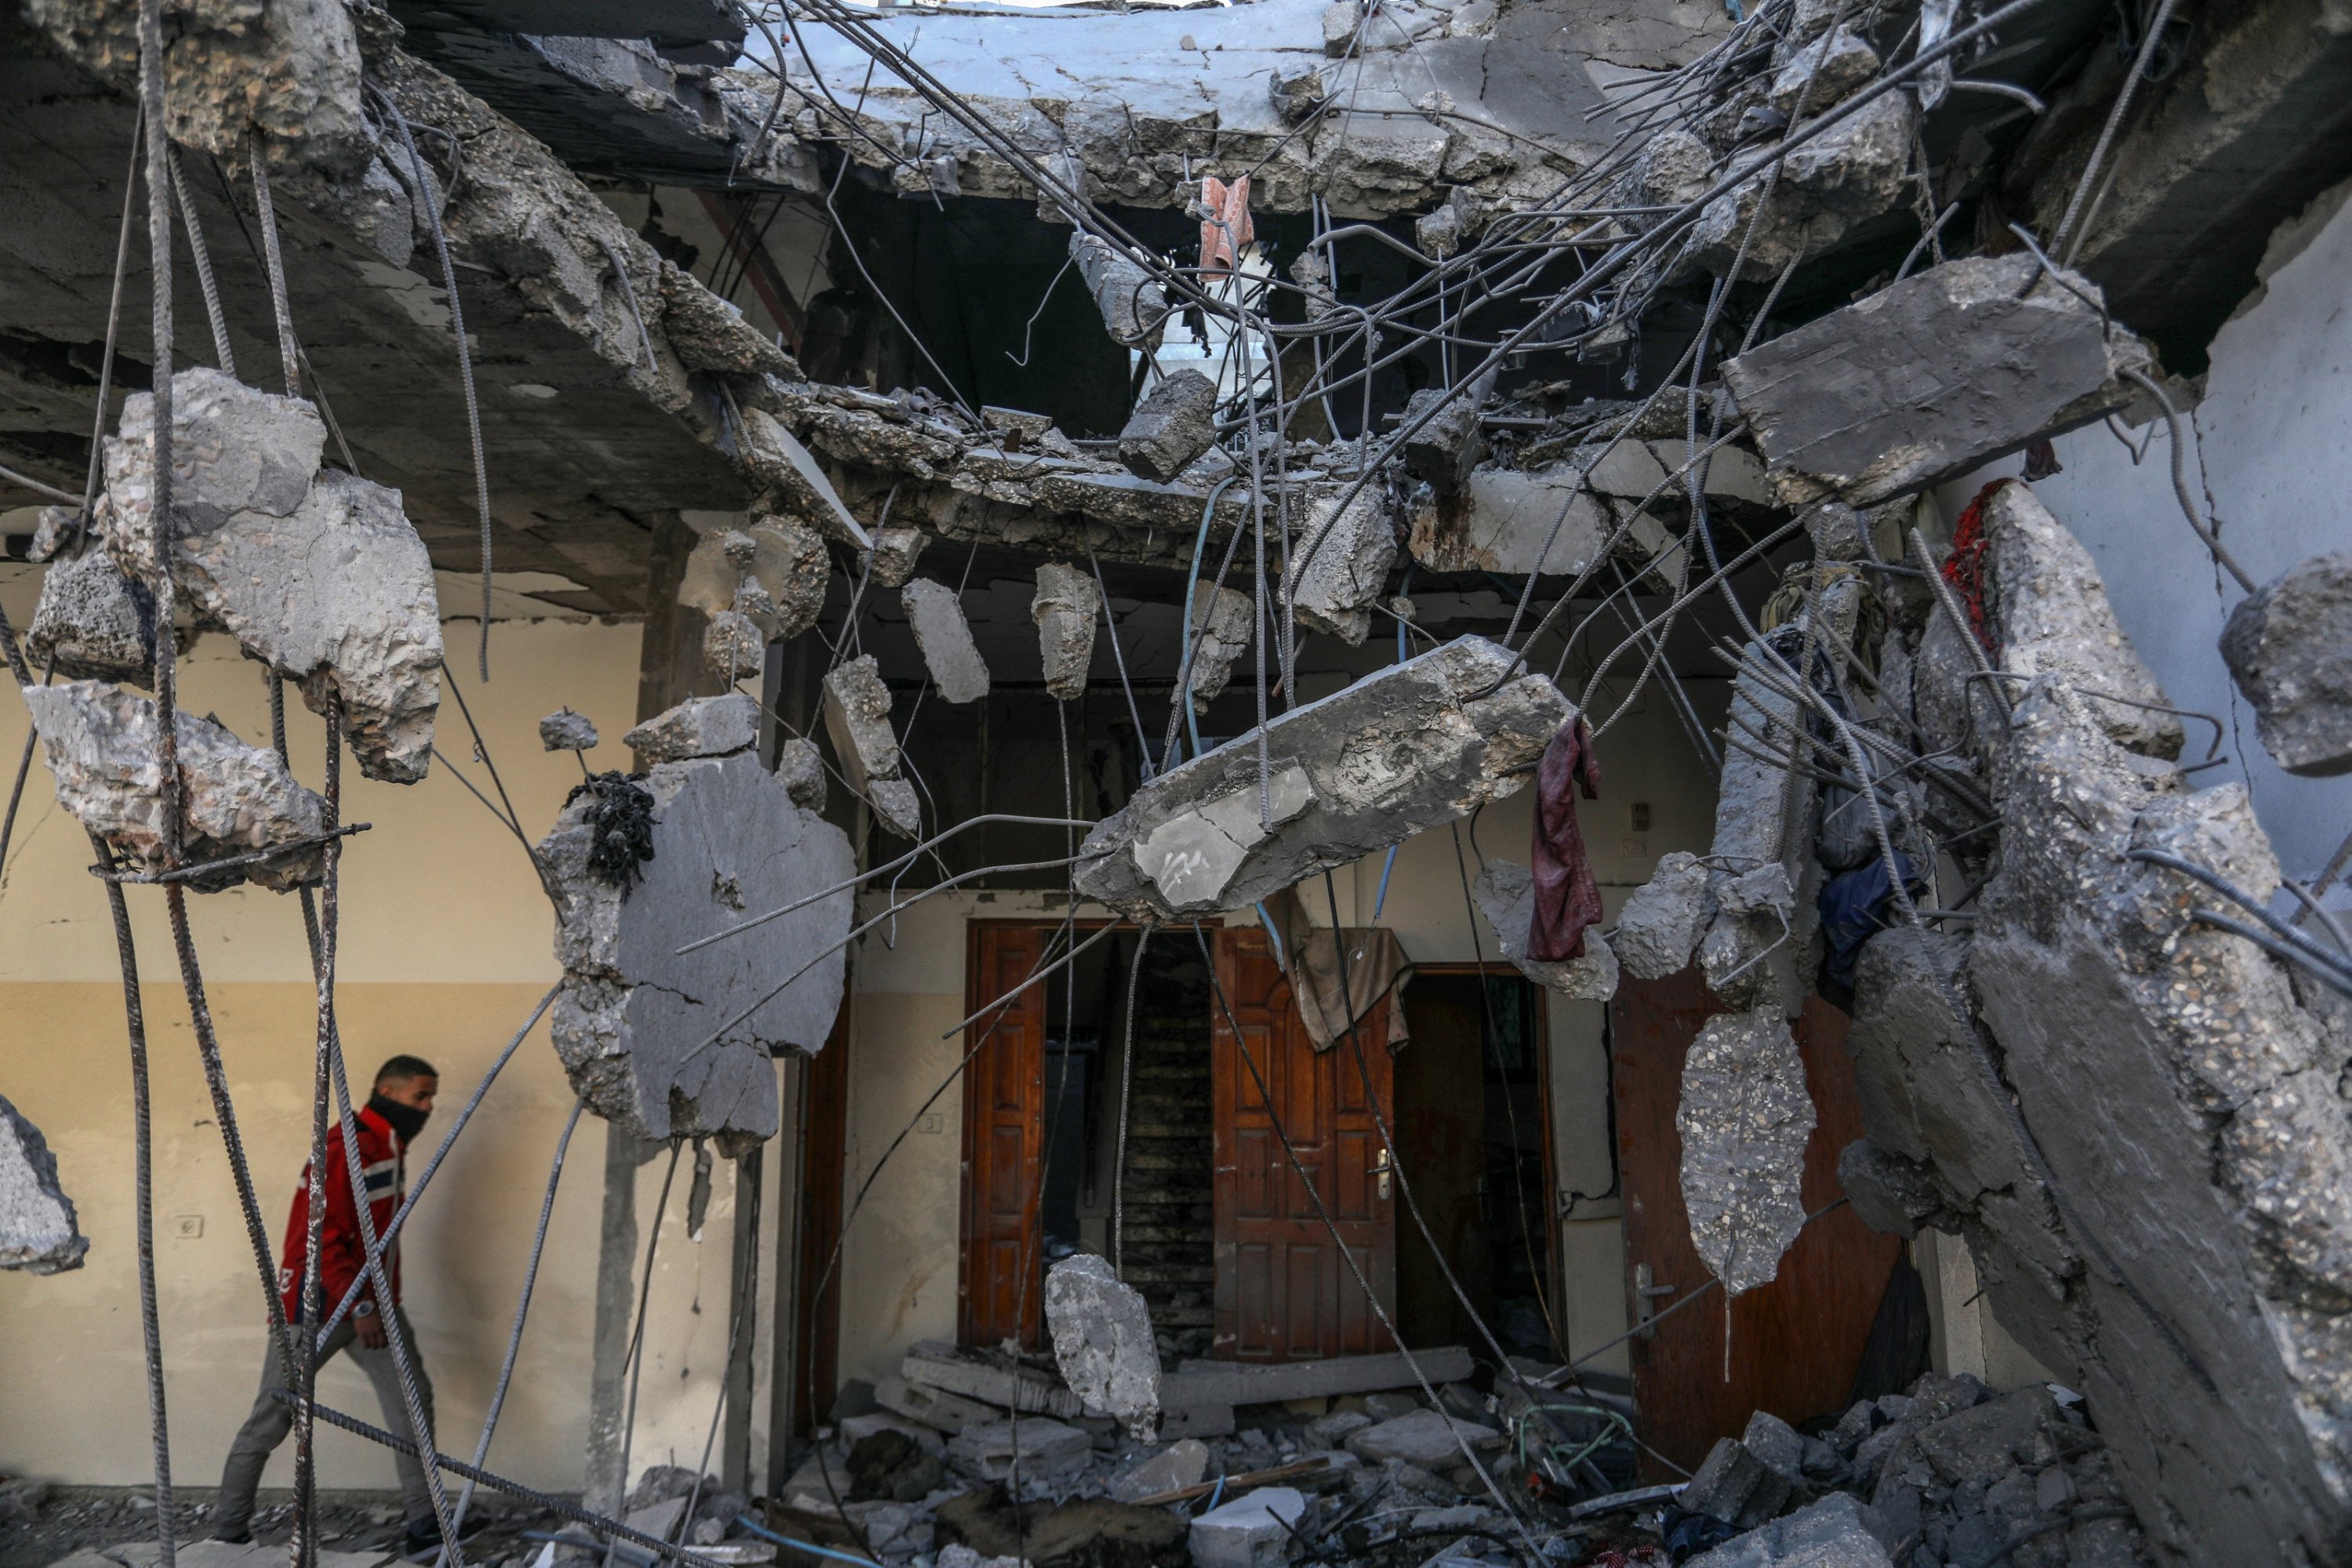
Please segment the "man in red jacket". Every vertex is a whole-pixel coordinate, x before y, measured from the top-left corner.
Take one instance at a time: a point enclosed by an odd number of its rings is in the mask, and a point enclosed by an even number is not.
[[[398,1054],[379,1068],[371,1099],[355,1118],[360,1173],[367,1193],[373,1236],[383,1236],[404,1195],[404,1152],[431,1113],[437,1089],[437,1070],[418,1057]],[[430,1422],[433,1395],[407,1320],[401,1309],[397,1239],[383,1257],[393,1300],[383,1302],[373,1282],[363,1288],[352,1310],[318,1350],[320,1363],[346,1349],[374,1386],[388,1429],[404,1437],[413,1436],[384,1321],[387,1310],[397,1321],[421,1404]],[[255,1406],[231,1445],[213,1518],[215,1540],[247,1542],[257,1488],[269,1456],[291,1430],[293,1410],[274,1394],[291,1387],[273,1333]],[[331,1315],[352,1284],[365,1273],[366,1251],[351,1184],[342,1125],[328,1129],[323,1173],[324,1212],[320,1238],[320,1317]],[[310,1173],[307,1163],[294,1194],[281,1252],[279,1288],[288,1321],[300,1323],[309,1234]],[[408,1550],[439,1542],[425,1473],[417,1458],[394,1453],[404,1497]]]

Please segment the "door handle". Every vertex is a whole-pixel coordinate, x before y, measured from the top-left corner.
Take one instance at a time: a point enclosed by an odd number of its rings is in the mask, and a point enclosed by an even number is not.
[[[1376,1175],[1376,1193],[1379,1199],[1385,1201],[1391,1197],[1391,1183],[1392,1167],[1389,1150],[1383,1146],[1370,1172]]]
[[[1652,1305],[1656,1299],[1679,1295],[1680,1287],[1654,1284],[1652,1266],[1645,1263],[1637,1265],[1634,1271],[1634,1291],[1636,1318],[1640,1337],[1645,1340],[1654,1340],[1656,1329],[1648,1325],[1657,1315]]]

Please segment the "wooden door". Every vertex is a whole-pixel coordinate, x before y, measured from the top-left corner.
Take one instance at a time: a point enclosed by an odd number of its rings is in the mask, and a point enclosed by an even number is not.
[[[1372,1097],[1393,1117],[1385,1002],[1358,1025],[1361,1053],[1344,1037],[1326,1052],[1313,1049],[1264,931],[1227,927],[1215,931],[1216,975],[1233,1018],[1213,1000],[1213,1229],[1215,1269],[1213,1357],[1277,1362],[1393,1350],[1334,1240],[1333,1230],[1391,1319],[1395,1302],[1395,1185],[1380,1173],[1383,1146],[1372,1114]],[[1276,1130],[1279,1122],[1332,1223],[1328,1228]]]
[[[957,1333],[961,1343],[993,1346],[1010,1336],[1031,1347],[1038,1342],[1042,1314],[1037,1224],[1041,1184],[1046,991],[1040,984],[975,1020],[967,1030],[963,1121],[961,1254]],[[1045,942],[1055,928],[1011,922],[972,921],[968,937],[968,1011],[976,1011],[1022,984],[1037,969]]]
[[[1809,1224],[1784,1258],[1776,1279],[1729,1303],[1727,1378],[1726,1301],[1719,1289],[1629,1342],[1643,1441],[1685,1468],[1696,1469],[1717,1437],[1739,1435],[1751,1411],[1761,1408],[1791,1422],[1843,1412],[1900,1247],[1898,1238],[1873,1232],[1846,1206]],[[1635,1316],[1665,1310],[1711,1278],[1691,1244],[1680,1183],[1681,1147],[1675,1123],[1684,1057],[1706,1019],[1723,1011],[1693,969],[1654,983],[1623,975],[1612,1008],[1612,1059],[1629,1289]],[[1843,1195],[1836,1173],[1838,1155],[1863,1132],[1843,1013],[1815,996],[1807,998],[1796,1031],[1819,1123],[1806,1150],[1801,1198],[1810,1214]],[[1660,1480],[1674,1479],[1649,1461]]]

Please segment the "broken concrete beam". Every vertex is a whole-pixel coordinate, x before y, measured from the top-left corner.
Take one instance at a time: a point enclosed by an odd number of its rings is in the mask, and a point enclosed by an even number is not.
[[[1495,1429],[1428,1408],[1420,1408],[1357,1431],[1345,1439],[1346,1450],[1372,1465],[1393,1459],[1435,1472],[1447,1471],[1465,1462],[1463,1451],[1498,1447],[1504,1439]]]
[[[597,746],[600,738],[595,726],[586,716],[577,713],[566,707],[541,719],[538,727],[544,751],[564,750],[582,752]]]
[[[1861,507],[1910,493],[2101,417],[2128,403],[2134,388],[2123,373],[2152,366],[2152,353],[2139,338],[2102,320],[2095,286],[2072,273],[2050,274],[2030,254],[1959,258],[1913,277],[1727,361],[1723,376],[1767,461],[1769,482],[1782,503],[1794,506],[1830,497]]]
[[[890,719],[893,698],[879,676],[876,656],[866,655],[845,663],[825,675],[824,710],[827,731],[852,791],[866,795],[872,782],[900,777],[900,751]]]
[[[753,548],[747,570],[772,603],[761,624],[769,641],[782,641],[800,636],[814,626],[824,602],[831,578],[831,562],[824,541],[815,529],[795,517],[766,517],[756,521],[748,531]]]
[[[901,588],[901,605],[940,698],[950,704],[965,704],[984,699],[990,690],[990,678],[955,591],[929,579],[915,579]]]
[[[2231,613],[2220,648],[2242,692],[2255,708],[2261,742],[2284,771],[2306,776],[2330,776],[2352,770],[2352,554],[2336,553],[2309,558],[2241,603]]]
[[[921,1342],[910,1349],[901,1362],[901,1374],[908,1382],[961,1395],[1005,1409],[1069,1419],[1084,1414],[1079,1396],[1048,1374],[1031,1367],[1001,1367],[971,1352],[935,1342]]]
[[[1227,688],[1234,662],[1248,647],[1255,626],[1255,604],[1250,595],[1231,588],[1219,587],[1212,594],[1196,587],[1192,614],[1194,646],[1189,688],[1197,708],[1203,709]]]
[[[1706,893],[1709,871],[1694,854],[1675,850],[1661,858],[1650,880],[1630,896],[1619,915],[1612,948],[1622,969],[1641,979],[1656,981],[1687,967],[1710,914]]]
[[[1118,459],[1134,474],[1162,483],[1171,482],[1211,447],[1215,438],[1214,418],[1217,397],[1216,384],[1198,371],[1182,367],[1162,377],[1136,405],[1118,437]]]
[[[1164,291],[1149,272],[1104,240],[1081,231],[1073,231],[1069,244],[1070,252],[1113,340],[1125,347],[1146,347],[1158,339],[1161,319],[1169,312]]]
[[[1190,1523],[1187,1544],[1195,1568],[1283,1568],[1296,1525],[1306,1511],[1307,1500],[1297,1489],[1286,1487],[1263,1487],[1193,1518]]]
[[[921,809],[919,797],[913,784],[904,779],[871,780],[865,796],[881,826],[900,837],[914,841],[921,837]]]
[[[1090,668],[1097,626],[1103,611],[1101,594],[1091,576],[1057,563],[1045,563],[1038,567],[1031,616],[1038,629],[1046,689],[1056,700],[1067,701],[1083,695]]]
[[[636,751],[645,767],[697,757],[722,756],[750,748],[757,739],[760,719],[759,706],[747,695],[732,692],[711,697],[689,699],[628,731],[622,742]]]
[[[989,1423],[1000,1419],[1000,1412],[981,1402],[898,1376],[882,1378],[876,1385],[876,1400],[886,1409],[941,1432],[953,1434],[971,1425]]]
[[[1776,1514],[1790,1494],[1790,1483],[1735,1438],[1724,1437],[1717,1440],[1676,1500],[1678,1506],[1744,1530],[1752,1530]]]
[[[895,525],[877,528],[873,536],[875,541],[870,570],[877,584],[887,588],[902,586],[910,579],[919,557],[930,542],[930,535],[911,527]]]
[[[1256,733],[1244,735],[1142,785],[1123,809],[1089,833],[1077,878],[1078,890],[1134,917],[1165,921],[1248,906],[1316,872],[1348,863],[1518,790],[1571,707],[1547,679],[1514,670],[1513,656],[1486,639],[1466,636],[1276,718],[1265,731],[1270,767],[1262,798]]]
[[[1740,1440],[1743,1446],[1769,1469],[1793,1486],[1801,1484],[1805,1438],[1781,1418],[1761,1409],[1752,1412]]]
[[[1795,701],[1774,689],[1781,666],[1802,657],[1802,621],[1788,623],[1772,634],[1777,661],[1751,644],[1735,679],[1730,712],[1746,746],[1727,748],[1718,790],[1715,834],[1709,855],[1708,918],[1696,954],[1708,988],[1729,1006],[1745,1010],[1774,998],[1793,1013],[1817,964],[1818,917],[1812,895],[1820,881],[1810,830],[1817,786],[1809,775],[1792,772],[1780,758],[1804,722]],[[1790,893],[1788,905],[1750,900],[1743,911],[1719,907],[1737,879],[1776,865]]]
[[[1685,1058],[1676,1127],[1682,1142],[1681,1186],[1695,1248],[1731,1297],[1770,1281],[1805,1220],[1801,1191],[1805,1148],[1817,1121],[1794,1034],[1776,1005],[1744,1014],[1708,1018]]]
[[[79,1233],[75,1207],[60,1184],[56,1161],[40,1130],[4,1098],[0,1098],[0,1268],[46,1275],[80,1267],[89,1243]]]
[[[1121,1420],[1137,1441],[1150,1441],[1159,1411],[1160,1364],[1149,1308],[1139,1293],[1118,1279],[1108,1258],[1081,1253],[1049,1268],[1044,1288],[1044,1312],[1064,1381],[1089,1412],[1107,1414]]]
[[[1458,1345],[1412,1351],[1410,1359],[1402,1352],[1331,1357],[1314,1361],[1268,1363],[1190,1360],[1161,1381],[1161,1404],[1167,1409],[1208,1405],[1245,1405],[1412,1387],[1423,1379],[1433,1385],[1469,1378],[1474,1365],[1468,1350]]]
[[[1432,387],[1412,394],[1402,413],[1403,424],[1411,426],[1435,406],[1441,410],[1404,442],[1404,461],[1408,471],[1429,485],[1439,498],[1459,495],[1466,486],[1471,473],[1486,454],[1479,416],[1483,400],[1475,389]]]
[[[1562,995],[1580,1000],[1606,1001],[1614,995],[1618,982],[1618,961],[1597,928],[1583,933],[1584,953],[1572,960],[1552,963],[1532,960],[1528,954],[1528,939],[1534,910],[1534,880],[1528,868],[1496,858],[1486,860],[1474,889],[1478,907],[1496,933],[1499,953],[1530,980]]]
[[[1317,501],[1310,510],[1305,539],[1321,541],[1310,557],[1302,552],[1295,557],[1289,587],[1295,616],[1302,626],[1335,636],[1352,646],[1361,646],[1370,633],[1371,607],[1385,598],[1387,576],[1396,553],[1396,537],[1383,496],[1368,485],[1332,521],[1339,499],[1335,496]]]
[[[156,872],[163,868],[163,815],[157,710],[153,701],[98,681],[75,681],[23,689],[63,806],[135,869]],[[325,802],[298,784],[275,752],[246,745],[220,724],[182,710],[174,713],[182,789],[182,864],[194,864],[260,851],[318,836],[325,829]],[[324,871],[323,848],[315,844],[268,859],[190,879],[197,891],[217,891],[245,880],[279,891],[320,880]]]
[[[124,574],[106,549],[93,545],[76,557],[53,560],[44,576],[34,616],[25,634],[24,648],[35,669],[53,668],[60,677],[152,684],[154,651],[153,606],[144,587]]]
[[[1416,490],[1409,508],[1410,552],[1424,570],[1444,573],[1491,571],[1513,575],[1576,574],[1590,565],[1618,523],[1610,502],[1592,489],[1583,470],[1565,462],[1527,470],[1486,462],[1471,471],[1465,495],[1443,501]]]
[[[635,888],[616,887],[590,869],[600,836],[615,829],[599,817],[593,792],[577,791],[536,851],[558,905],[557,955],[564,969],[563,987],[551,1016],[551,1032],[573,1089],[595,1113],[647,1140],[712,1136],[732,1156],[775,1134],[780,1114],[773,1057],[789,1049],[813,1055],[824,1046],[844,993],[844,957],[839,942],[851,923],[853,858],[845,834],[793,802],[784,784],[746,749],[721,757],[692,756],[653,763],[641,786],[651,798],[650,857]],[[680,954],[680,943],[733,926],[749,916],[811,900],[825,888],[838,890],[729,939]],[[728,713],[723,697],[698,711],[703,718]]]
[[[1783,1518],[1770,1521],[1689,1561],[1689,1568],[1894,1568],[1888,1551],[1864,1523],[1864,1504],[1850,1492],[1835,1492]]]

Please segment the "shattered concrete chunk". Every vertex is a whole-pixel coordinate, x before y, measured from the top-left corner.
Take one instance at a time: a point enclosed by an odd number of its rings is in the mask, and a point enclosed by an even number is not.
[[[1769,1468],[1794,1486],[1801,1482],[1804,1438],[1783,1419],[1761,1409],[1752,1413],[1740,1440],[1742,1445]]]
[[[1777,1514],[1791,1492],[1789,1480],[1736,1438],[1719,1437],[1676,1500],[1678,1507],[1750,1531]]]
[[[1759,205],[1765,203],[1766,165],[1780,142],[1748,143],[1733,155],[1733,168],[1756,170],[1756,174],[1707,205],[1693,226],[1686,254],[1695,266],[1719,275],[1728,272],[1738,258],[1743,279],[1760,280],[1776,277],[1791,260],[1828,249],[1853,226],[1884,213],[1900,199],[1919,116],[1911,94],[1897,91],[1874,99],[1820,135],[1788,153],[1760,223],[1755,223]],[[1711,177],[1693,195],[1713,185]],[[1755,112],[1769,112],[1759,101]]]
[[[1481,637],[1466,637],[1360,679],[1344,689],[1274,719],[1265,735],[1272,764],[1262,801],[1255,731],[1157,777],[1087,836],[1077,877],[1078,890],[1136,918],[1171,919],[1245,907],[1321,869],[1342,865],[1518,790],[1571,708],[1546,678],[1527,672],[1504,680],[1514,661],[1507,652]]]
[[[2150,368],[2154,356],[2142,340],[2101,320],[2096,286],[2071,272],[2050,276],[2030,254],[1960,258],[1918,274],[1727,361],[1723,377],[1762,450],[1774,493],[1792,507],[1830,496],[1863,507],[1916,490],[2103,416],[2126,405],[2134,390],[2122,373]]]
[[[1101,1412],[1120,1419],[1136,1440],[1150,1441],[1159,1412],[1160,1363],[1149,1309],[1141,1294],[1118,1279],[1108,1258],[1081,1253],[1049,1268],[1044,1289],[1044,1311],[1063,1379],[1091,1412]]]
[[[843,994],[845,960],[839,943],[852,919],[852,895],[845,886],[783,917],[681,955],[678,945],[848,882],[855,867],[845,835],[793,802],[782,782],[747,750],[722,756],[688,755],[651,764],[642,786],[653,798],[652,855],[636,886],[625,891],[590,872],[595,833],[585,791],[567,805],[536,851],[558,902],[557,955],[566,973],[550,1027],[572,1086],[595,1113],[646,1139],[711,1136],[730,1157],[774,1135],[779,1122],[773,1056],[790,1048],[812,1055],[824,1047]],[[747,699],[704,699],[703,716],[716,718]]]
[[[1475,189],[1459,185],[1449,188],[1445,201],[1433,211],[1415,220],[1415,240],[1423,253],[1441,259],[1452,256],[1475,235],[1483,213],[1483,203]],[[1408,468],[1412,464],[1408,447]]]
[[[910,1348],[901,1362],[901,1373],[907,1381],[980,1400],[1004,1409],[1051,1416],[1065,1420],[1076,1419],[1084,1411],[1080,1399],[1056,1378],[1032,1366],[1003,1366],[987,1353],[926,1340]]]
[[[794,382],[803,378],[800,368],[791,356],[750,324],[741,314],[673,263],[664,258],[656,263],[660,269],[660,310],[658,325],[663,339],[688,369],[734,375],[773,374]],[[640,296],[640,310],[652,303]],[[630,248],[642,249],[642,241]]]
[[[1731,1297],[1770,1281],[1803,1225],[1805,1212],[1801,1194],[1804,1150],[1817,1121],[1794,1036],[1777,1006],[1708,1018],[1685,1057],[1676,1124],[1683,1146],[1681,1184],[1695,1248]]]
[[[1324,79],[1319,68],[1309,67],[1293,72],[1278,68],[1268,76],[1268,94],[1270,104],[1286,123],[1297,125],[1319,108],[1328,95]]]
[[[795,737],[785,740],[780,747],[776,773],[793,803],[805,810],[821,815],[824,808],[827,788],[821,752],[813,740]]]
[[[205,533],[224,526],[239,511],[286,518],[301,506],[316,476],[326,437],[324,425],[307,400],[261,392],[208,367],[195,367],[173,375],[173,490],[175,531],[184,534]],[[153,395],[135,392],[124,400],[117,434],[102,442],[106,489],[93,519],[127,573],[137,578],[152,574]]]
[[[1083,1469],[1092,1452],[1092,1440],[1088,1433],[1040,1415],[1015,1421],[1001,1421],[968,1426],[949,1439],[949,1456],[967,1468],[990,1480],[1004,1480],[1017,1474],[1024,1480],[1051,1481],[1071,1479]]]
[[[1597,928],[1586,930],[1583,954],[1565,962],[1538,962],[1528,956],[1528,938],[1533,915],[1534,884],[1529,868],[1497,858],[1486,860],[1474,888],[1477,905],[1497,934],[1499,953],[1530,980],[1567,997],[1604,1002],[1614,995],[1618,982],[1618,960]]]
[[[1500,1446],[1500,1435],[1489,1427],[1423,1406],[1359,1430],[1345,1439],[1347,1450],[1367,1462],[1375,1464],[1392,1459],[1433,1471],[1448,1471],[1462,1464],[1465,1446],[1475,1451]]]
[[[1836,1492],[1689,1560],[1690,1568],[1893,1568],[1887,1550],[1864,1524],[1862,1501],[1848,1492]]]
[[[1183,1438],[1171,1444],[1112,1480],[1108,1490],[1115,1499],[1130,1502],[1199,1484],[1206,1474],[1211,1457],[1207,1446],[1197,1438]]]
[[[705,667],[727,684],[758,676],[763,671],[766,639],[753,617],[733,608],[709,616],[704,631],[702,650]]]
[[[1662,857],[1650,880],[1630,896],[1621,913],[1612,946],[1624,971],[1644,980],[1659,980],[1687,967],[1707,919],[1707,868],[1689,852],[1675,851]]]
[[[1295,1488],[1264,1487],[1195,1517],[1190,1523],[1187,1544],[1195,1568],[1280,1568],[1286,1560],[1293,1530],[1306,1511],[1307,1500]]]
[[[2309,558],[2235,606],[2223,633],[2220,647],[2241,690],[2256,709],[2259,739],[2283,769],[2304,776],[2330,776],[2352,770],[2352,554],[2337,553]]]
[[[1798,112],[1801,98],[1805,113],[1817,114],[1832,109],[1865,85],[1878,73],[1881,63],[1878,54],[1851,26],[1842,26],[1833,33],[1819,37],[1794,51],[1771,80],[1767,101],[1783,117]]]
[[[864,528],[850,512],[815,458],[790,429],[762,408],[744,408],[740,426],[744,438],[743,461],[759,479],[781,489],[797,510],[827,534],[863,551],[873,547]]]
[[[907,584],[901,591],[901,604],[939,696],[949,704],[964,704],[985,699],[990,689],[989,672],[976,646],[955,590],[929,579],[917,579]]]
[[[899,777],[900,757],[898,739],[890,722],[891,695],[879,676],[876,656],[866,655],[844,664],[824,677],[824,714],[827,729],[852,790],[864,795],[872,781]]]
[[[1298,623],[1360,647],[1370,634],[1370,609],[1386,596],[1386,579],[1396,554],[1396,537],[1383,499],[1369,485],[1332,521],[1339,497],[1319,500],[1310,510],[1306,539],[1322,538],[1310,558],[1302,550],[1295,558],[1289,588]]]
[[[880,1380],[876,1386],[876,1399],[884,1408],[940,1431],[954,1434],[967,1426],[997,1420],[999,1413],[989,1405],[956,1394],[896,1375]]]
[[[692,758],[722,756],[750,748],[757,739],[760,716],[758,705],[745,694],[731,692],[711,697],[689,699],[628,731],[623,743],[635,750],[646,767]]]
[[[1227,688],[1234,662],[1247,649],[1255,626],[1255,604],[1250,595],[1234,589],[1220,587],[1212,594],[1196,591],[1192,612],[1194,649],[1189,687],[1196,708],[1205,710],[1205,707]]]
[[[557,750],[584,752],[596,746],[600,738],[595,726],[586,716],[577,713],[566,707],[543,718],[539,723],[539,731],[544,750],[551,752]]]
[[[930,536],[918,529],[898,525],[881,527],[875,531],[871,569],[876,584],[886,588],[902,586],[910,579],[919,557],[930,541]]]
[[[1402,416],[1408,426],[1422,417],[1432,406],[1442,405],[1442,410],[1404,442],[1404,461],[1409,473],[1429,484],[1438,497],[1460,495],[1486,450],[1480,422],[1482,400],[1476,389],[1432,387],[1412,394]]]
[[[1945,1205],[1934,1184],[1917,1166],[1877,1148],[1864,1138],[1850,1143],[1841,1154],[1838,1168],[1839,1182],[1856,1215],[1874,1231],[1907,1237],[1916,1236],[1922,1225],[1939,1214]]]
[[[688,553],[677,593],[677,603],[712,616],[732,609],[743,578],[756,552],[756,543],[747,531],[729,529],[704,535]]]
[[[1161,319],[1169,312],[1166,298],[1160,284],[1150,274],[1104,240],[1082,231],[1074,231],[1069,243],[1069,251],[1099,310],[1107,331],[1116,342],[1128,347],[1148,347],[1158,340]]]
[[[89,1244],[79,1232],[76,1208],[61,1185],[55,1159],[40,1130],[4,1098],[0,1098],[0,1267],[44,1276],[80,1267]]]
[[[1171,481],[1210,448],[1215,437],[1216,384],[1197,370],[1181,368],[1163,376],[1136,405],[1118,437],[1118,459],[1134,474],[1162,483]]]
[[[1056,700],[1067,701],[1083,695],[1090,668],[1097,627],[1103,612],[1101,594],[1091,575],[1055,562],[1039,565],[1031,617],[1038,628],[1046,689]]]
[[[139,871],[163,869],[163,811],[156,703],[145,698],[92,680],[23,688],[62,806]],[[246,745],[224,727],[182,710],[173,714],[183,788],[183,864],[194,864],[255,852],[319,836],[325,828],[325,802],[296,782],[275,752]],[[323,848],[313,845],[265,860],[190,879],[196,891],[217,891],[245,880],[281,892],[322,879]]]
[[[783,641],[799,636],[814,626],[824,604],[832,576],[830,556],[817,530],[796,517],[766,517],[756,521],[748,531],[753,547],[748,571],[773,605],[761,627],[770,641]]]
[[[37,669],[52,668],[65,678],[151,684],[154,654],[153,608],[144,586],[125,576],[107,550],[95,546],[70,559],[54,560],[44,575],[36,611],[23,640],[26,656]]]

